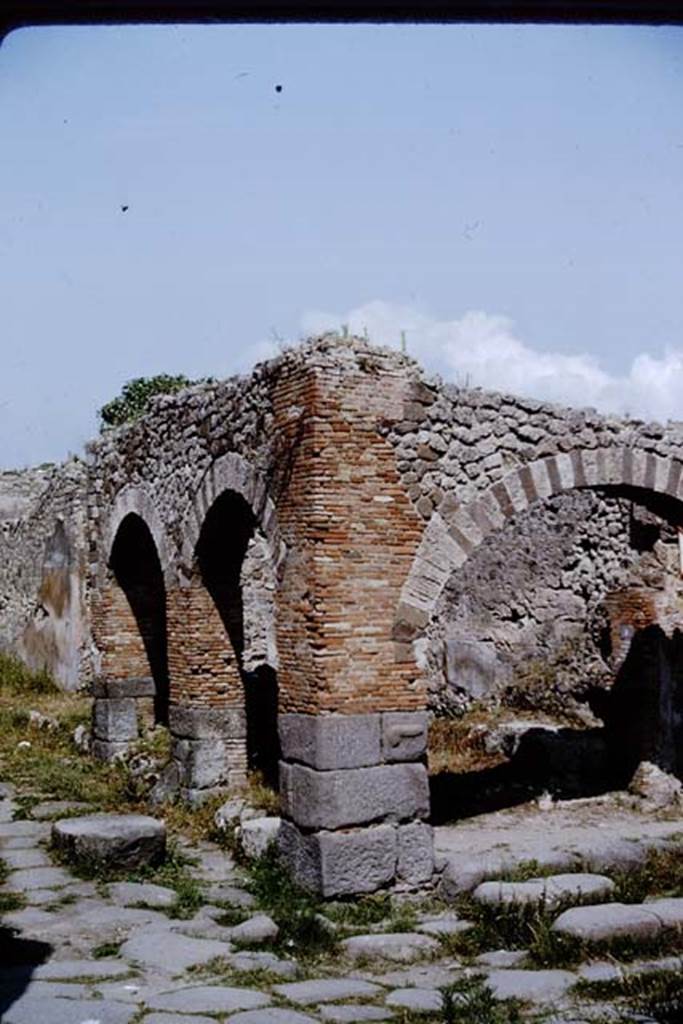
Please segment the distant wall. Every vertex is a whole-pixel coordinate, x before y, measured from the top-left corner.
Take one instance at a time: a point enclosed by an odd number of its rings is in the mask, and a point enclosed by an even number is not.
[[[86,469],[83,462],[73,459],[60,466],[46,466],[30,470],[0,474],[0,648],[15,654],[33,668],[47,668],[65,689],[75,689],[85,684],[91,668],[86,586],[87,543],[86,539],[87,505]]]

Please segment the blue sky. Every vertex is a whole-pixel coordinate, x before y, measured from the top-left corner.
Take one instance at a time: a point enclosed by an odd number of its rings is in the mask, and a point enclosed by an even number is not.
[[[405,330],[409,351],[445,377],[655,418],[683,417],[683,30],[677,28],[533,26],[226,26],[29,29],[10,34],[0,48],[0,286],[3,368],[0,386],[0,468],[30,464],[76,453],[97,428],[96,410],[134,376],[163,372],[223,376],[240,370],[304,333],[344,323],[394,345]]]

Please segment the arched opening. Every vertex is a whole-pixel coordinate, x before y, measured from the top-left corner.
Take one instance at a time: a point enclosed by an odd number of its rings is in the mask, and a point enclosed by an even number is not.
[[[243,709],[246,720],[246,765],[249,770],[260,772],[269,785],[277,787],[277,767],[280,753],[277,729],[278,688],[274,660],[272,571],[266,542],[259,530],[253,512],[242,496],[232,491],[226,491],[217,498],[206,515],[196,548],[197,564],[203,585],[210,595],[222,625],[223,636],[217,635],[208,621],[206,630],[207,650],[206,672],[212,674],[219,689],[225,691],[226,707],[238,705]]]
[[[568,489],[509,516],[501,529],[490,533],[450,578],[439,599],[426,634],[434,723],[430,747],[433,816],[436,824],[517,805],[549,793],[555,800],[591,796],[626,787],[639,762],[652,761],[665,771],[680,775],[683,765],[681,714],[683,702],[683,584],[680,571],[679,530],[683,520],[680,502],[641,487],[613,486]]]
[[[124,593],[133,617],[132,623],[123,617],[116,623],[118,673],[122,678],[151,676],[154,686],[153,711],[154,724],[168,724],[169,678],[167,655],[166,594],[163,574],[155,543],[145,522],[136,513],[128,513],[119,525],[112,548],[109,565],[117,584]]]

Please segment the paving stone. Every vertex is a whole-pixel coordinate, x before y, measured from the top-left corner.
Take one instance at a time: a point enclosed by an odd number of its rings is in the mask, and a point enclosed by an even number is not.
[[[623,937],[630,937],[634,939],[648,939],[663,930],[662,922],[654,910],[649,910],[640,904],[630,904],[612,903],[607,904],[572,908],[562,912],[552,926],[552,930],[561,934],[566,934],[584,941],[598,942]]]
[[[457,961],[449,957],[447,965],[442,963],[429,963],[421,965],[416,965],[379,974],[363,975],[368,979],[390,987],[438,988],[450,984],[462,975],[462,970]]]
[[[37,889],[62,887],[74,881],[73,876],[63,867],[45,867],[29,868],[13,871],[6,882],[5,888],[15,892],[20,892]]]
[[[239,831],[239,840],[246,857],[254,859],[262,855],[270,845],[276,843],[282,819],[278,816],[265,816],[243,821]]]
[[[443,1006],[443,998],[440,992],[434,989],[410,988],[397,989],[389,993],[386,1000],[388,1006],[409,1010],[418,1013],[433,1013],[441,1011]]]
[[[72,982],[44,981],[31,979],[21,995],[36,998],[87,998],[91,995],[90,988],[87,984]]]
[[[9,850],[30,849],[40,849],[40,844],[46,837],[42,836],[24,835],[18,835],[14,836],[8,836],[4,837],[0,836],[0,854],[4,856],[4,852]]]
[[[450,935],[460,933],[473,927],[472,922],[459,918],[457,914],[453,913],[449,913],[422,918],[417,926],[417,931],[423,933],[436,936],[443,935]]]
[[[149,883],[141,883],[121,882],[111,884],[108,890],[110,899],[118,905],[129,906],[139,904],[159,908],[169,908],[177,901],[177,894],[173,889]]]
[[[14,838],[19,836],[43,839],[48,837],[50,833],[50,826],[45,823],[25,819],[22,820],[0,823],[0,838]]]
[[[87,803],[75,801],[64,800],[62,801],[49,801],[38,804],[32,807],[30,812],[32,817],[37,820],[45,820],[58,818],[73,811],[86,811],[92,809],[92,805]]]
[[[642,904],[643,909],[656,914],[666,929],[674,929],[678,931],[683,930],[683,897],[669,897],[653,900],[649,900]]]
[[[399,962],[410,962],[431,954],[439,948],[438,942],[429,936],[418,933],[393,933],[389,934],[370,934],[354,936],[344,941],[342,945],[347,955],[353,959],[366,957],[383,959]]]
[[[50,905],[59,901],[64,889],[57,890],[53,889],[34,889],[27,892],[23,893],[24,901],[30,906],[37,906]]]
[[[120,956],[144,966],[156,967],[171,973],[179,973],[191,967],[204,964],[216,957],[227,957],[232,951],[233,947],[227,943],[211,940],[191,938],[169,932],[150,931],[136,933],[124,943],[120,950]]]
[[[215,1019],[200,1015],[182,1015],[160,1012],[153,1012],[144,1016],[143,1019],[144,1024],[215,1024]]]
[[[96,993],[104,998],[122,1002],[138,1004],[145,1004],[153,997],[162,993],[167,994],[174,989],[179,989],[187,987],[187,979],[182,977],[175,980],[164,974],[147,971],[142,975],[132,975],[128,978],[117,980],[93,983],[93,989]]]
[[[575,971],[581,980],[590,981],[610,981],[629,976],[665,972],[683,972],[683,958],[678,956],[672,956],[644,961],[637,961],[626,963],[618,963],[611,961],[603,961],[580,965]]]
[[[204,886],[204,891],[207,899],[212,902],[225,904],[234,907],[241,907],[247,909],[255,905],[255,898],[247,891],[229,883],[214,882]]]
[[[159,862],[164,856],[166,840],[166,831],[164,823],[148,816],[132,814],[121,815],[113,814],[97,814],[58,821],[52,826],[52,840],[55,846],[76,861],[83,859],[115,864],[122,868],[133,868]]]
[[[235,971],[244,971],[263,970],[283,979],[293,979],[299,974],[299,966],[295,961],[283,959],[270,952],[254,951],[245,951],[231,956],[228,961]]]
[[[2,1024],[87,1024],[95,1024],[128,1024],[138,1013],[136,1006],[99,999],[63,999],[22,996],[3,1012]]]
[[[499,950],[482,953],[475,958],[475,963],[494,968],[511,968],[517,966],[526,958],[527,954],[524,950]]]
[[[145,1024],[216,1024],[216,1017],[204,1017],[194,1014],[190,1016],[186,1014],[155,1014],[145,1014],[142,1019]]]
[[[315,1019],[300,1012],[282,1008],[264,1008],[264,1009],[244,1011],[229,1017],[228,1024],[315,1024]]]
[[[230,929],[232,941],[245,944],[271,942],[276,940],[280,929],[271,918],[264,914],[259,914],[240,924]]]
[[[27,848],[13,849],[2,849],[1,858],[9,869],[16,870],[52,866],[52,862],[45,850],[37,846],[32,846]]]
[[[495,996],[500,1000],[516,998],[523,1001],[551,1003],[564,996],[577,980],[576,975],[564,970],[494,970],[489,973],[487,983]]]
[[[234,879],[236,867],[234,859],[228,854],[218,848],[207,850],[192,850],[191,855],[197,862],[192,868],[192,873],[195,878],[208,882],[221,883]],[[216,900],[213,892],[209,891],[209,899]]]
[[[274,992],[290,1001],[307,1005],[318,1003],[333,1002],[341,1000],[362,997],[370,998],[378,994],[383,990],[377,985],[360,979],[346,978],[332,978],[330,979],[316,979],[288,984],[274,986]]]
[[[564,873],[541,878],[535,878],[522,882],[490,881],[482,883],[474,890],[473,899],[485,903],[523,904],[544,902],[548,907],[566,901],[579,902],[591,899],[604,899],[614,890],[615,886],[612,880],[603,875],[584,873]]]
[[[202,1013],[225,1014],[244,1009],[253,1009],[267,1005],[270,1001],[270,996],[252,989],[218,985],[200,985],[185,988],[151,998],[148,1002],[150,1009],[157,1010]]]
[[[208,918],[199,918],[201,919],[175,923],[173,925],[172,930],[177,933],[194,938],[211,940],[230,943],[232,939],[232,928],[220,925]]]
[[[0,800],[8,800],[12,799],[15,795],[16,790],[12,784],[5,782],[0,782]]]
[[[109,959],[104,958],[96,960],[58,960],[39,965],[33,971],[33,978],[44,980],[66,980],[74,978],[100,979],[121,977],[130,973],[130,966],[119,959]]]
[[[392,1019],[393,1013],[389,1008],[362,1004],[352,1005],[321,1005],[317,1007],[317,1011],[321,1018],[334,1024],[355,1024],[366,1021],[387,1021]]]

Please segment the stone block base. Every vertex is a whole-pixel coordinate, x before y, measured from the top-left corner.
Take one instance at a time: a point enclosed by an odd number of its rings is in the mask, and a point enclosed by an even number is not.
[[[171,750],[172,758],[177,770],[177,776],[181,797],[193,805],[200,804],[209,797],[226,791],[245,781],[247,765],[246,736],[246,716],[241,709],[215,709],[199,707],[172,705],[169,711],[169,726],[172,737]]]
[[[433,840],[431,827],[422,823],[399,826],[385,824],[340,831],[327,831],[305,834],[291,822],[284,820],[281,825],[278,842],[282,858],[300,885],[326,898],[370,893],[393,884],[419,885],[429,881],[433,871]]]
[[[422,820],[429,815],[429,790],[425,759],[428,716],[421,712],[380,712],[366,715],[326,715],[284,714],[278,720],[283,759],[280,765],[280,788],[283,819],[278,842],[283,860],[301,885],[327,898],[372,892],[396,884],[408,889],[430,882],[434,869],[432,828]]]

